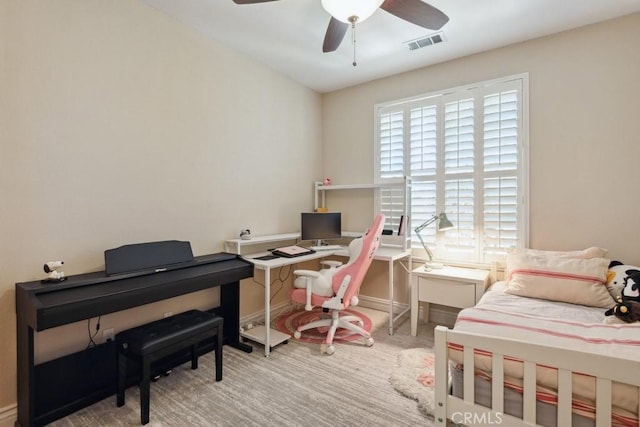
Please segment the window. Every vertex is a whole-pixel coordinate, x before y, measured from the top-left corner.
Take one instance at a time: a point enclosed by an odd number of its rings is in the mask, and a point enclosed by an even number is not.
[[[395,181],[405,176],[411,177],[411,230],[441,212],[445,212],[457,228],[437,233],[435,224],[424,229],[420,235],[437,258],[442,260],[485,263],[502,258],[509,247],[526,247],[528,235],[527,199],[528,189],[527,120],[527,98],[528,76],[525,74],[377,105],[375,109],[376,135],[376,160],[377,184]],[[403,208],[393,192],[382,192],[377,202],[379,210],[396,222]],[[418,238],[413,234],[412,245],[418,255],[424,252]]]

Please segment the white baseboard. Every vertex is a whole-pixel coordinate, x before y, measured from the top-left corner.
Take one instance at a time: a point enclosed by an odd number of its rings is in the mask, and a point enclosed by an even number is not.
[[[250,323],[254,325],[264,324],[265,311],[261,310],[241,317],[240,322],[241,327],[246,327],[244,326]],[[270,315],[272,320],[276,318],[282,312],[290,308],[293,304],[289,301],[285,301],[271,306]]]
[[[13,404],[2,408],[0,408],[0,427],[13,427],[17,419],[17,404]]]
[[[431,305],[429,312],[429,321],[441,325],[449,327],[453,327],[456,320],[459,309],[458,309],[436,305]],[[388,311],[388,300],[387,300],[364,296],[360,296],[360,306],[374,309],[382,311]],[[403,312],[410,305],[394,302],[394,312],[395,314]],[[419,308],[418,319],[424,319],[424,306],[420,303]]]
[[[459,309],[458,309],[436,305],[431,305],[429,312],[429,320],[430,322],[446,326],[452,327],[456,320]],[[359,305],[364,307],[387,312],[389,309],[389,305],[388,300],[367,296],[361,296]],[[394,302],[393,310],[394,314],[401,313],[409,307],[410,304]],[[418,318],[422,320],[424,312],[424,308],[422,304],[419,307],[419,313]]]
[[[385,299],[361,295],[359,295],[359,306],[370,308],[376,310],[387,312],[389,311],[389,301]],[[409,307],[409,304],[403,303],[394,302],[393,309],[393,313],[396,314],[401,312],[405,310]]]
[[[452,327],[455,322],[459,310],[444,306],[432,305],[429,311],[429,321],[441,325]],[[389,302],[385,299],[375,297],[359,295],[359,306],[381,311],[388,312],[389,308]],[[264,323],[264,310],[263,310],[240,317],[240,325],[243,327],[248,324],[259,325]],[[292,304],[289,300],[281,303],[271,306],[271,319],[274,319],[283,312],[291,308]],[[404,303],[394,302],[393,309],[394,315],[401,313],[409,307],[409,303]],[[420,304],[419,311],[419,319],[423,318],[424,307]]]
[[[381,311],[388,312],[389,308],[388,300],[361,295],[359,298],[359,306]],[[265,310],[261,310],[241,317],[240,322],[241,328],[250,323],[254,325],[259,325],[264,323]],[[293,307],[293,305],[289,300],[281,303],[271,306],[271,319],[274,319],[283,312]],[[409,307],[410,304],[394,302],[394,314],[401,313]]]

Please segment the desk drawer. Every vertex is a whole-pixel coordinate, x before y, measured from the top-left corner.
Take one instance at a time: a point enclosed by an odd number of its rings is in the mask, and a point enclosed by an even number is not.
[[[456,281],[431,278],[427,279],[423,278],[418,278],[418,283],[419,301],[423,301],[448,306],[460,308],[473,307],[476,302],[475,296],[476,292],[476,287],[474,283]]]

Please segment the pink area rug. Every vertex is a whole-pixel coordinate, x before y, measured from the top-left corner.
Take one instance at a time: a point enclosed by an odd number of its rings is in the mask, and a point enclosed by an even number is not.
[[[323,313],[321,308],[315,308],[309,312],[303,309],[297,310],[291,313],[281,315],[276,319],[275,324],[276,329],[281,332],[293,335],[299,325],[306,324],[319,319],[325,316],[331,316],[327,313]],[[302,336],[298,341],[313,343],[323,343],[326,337],[328,327],[321,327],[319,328],[313,328],[302,332]],[[343,328],[339,328],[336,333],[334,338],[334,342],[344,342],[357,340],[363,337]],[[352,309],[346,309],[342,313],[359,316],[364,322],[363,328],[368,331],[371,331],[372,323],[371,319],[362,313]]]

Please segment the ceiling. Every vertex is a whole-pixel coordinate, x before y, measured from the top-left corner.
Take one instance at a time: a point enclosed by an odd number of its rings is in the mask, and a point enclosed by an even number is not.
[[[433,32],[402,20],[382,10],[377,10],[369,19],[356,26],[357,66],[352,65],[354,53],[349,29],[339,49],[331,53],[322,53],[322,44],[330,17],[322,7],[320,0],[283,0],[238,6],[231,0],[141,0],[205,35],[289,76],[296,81],[316,91],[323,93],[499,47],[625,15],[640,11],[640,0],[428,0],[429,4],[438,8],[448,15],[451,20],[441,29],[445,42],[410,51],[406,42],[427,36]]]

